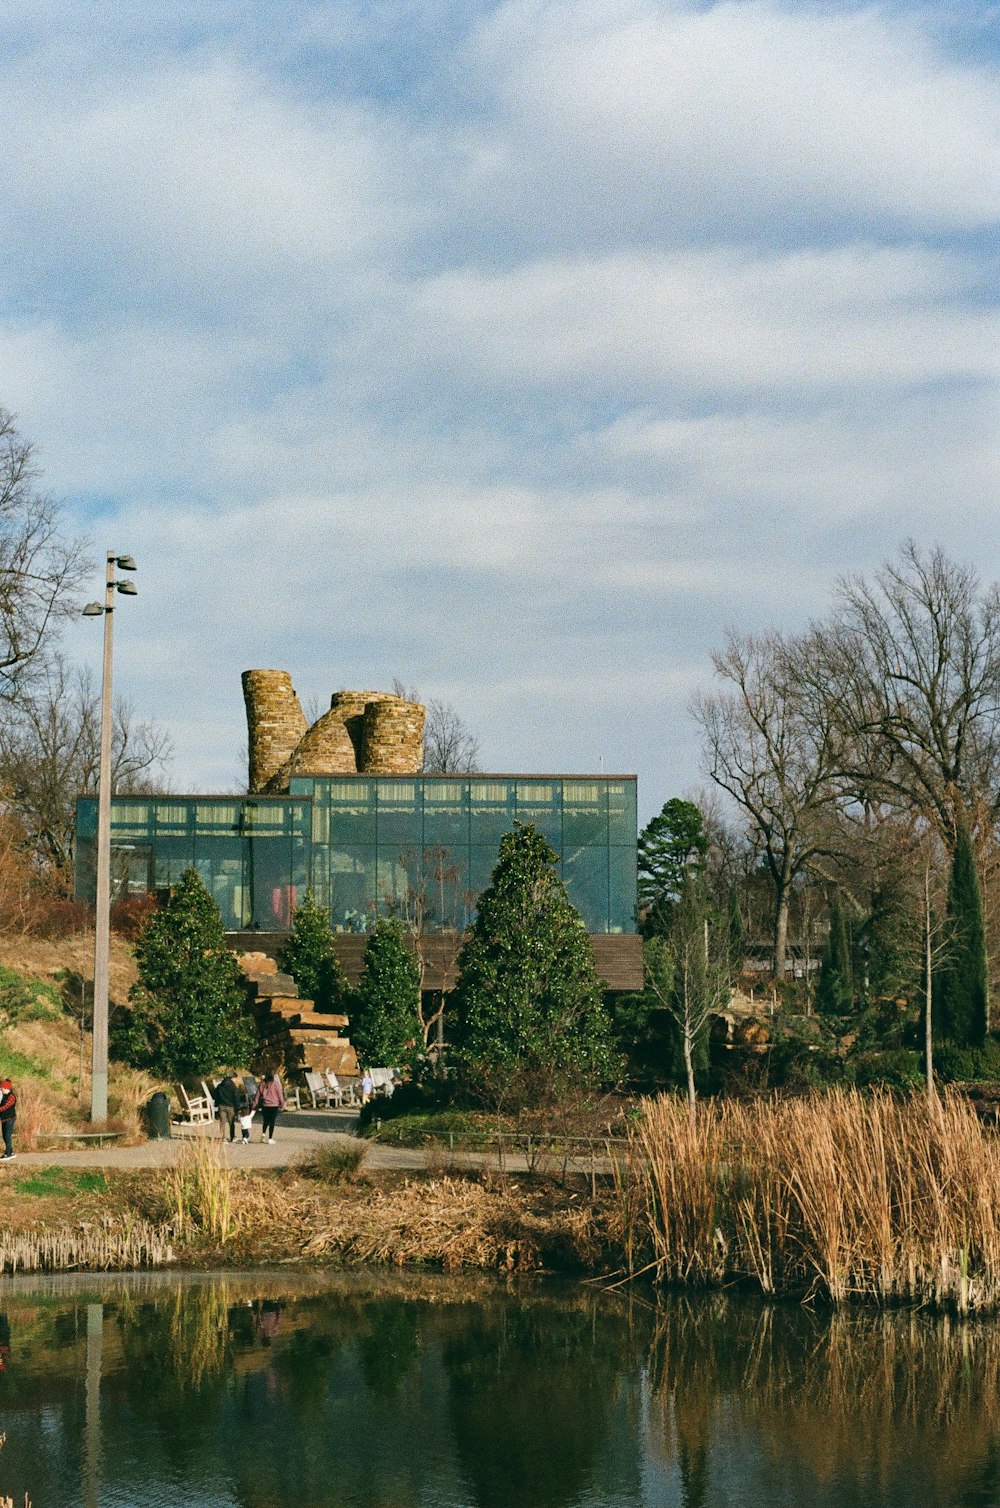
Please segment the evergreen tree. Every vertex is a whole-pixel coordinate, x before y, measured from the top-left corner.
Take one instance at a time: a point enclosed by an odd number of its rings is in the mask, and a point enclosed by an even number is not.
[[[851,1012],[853,1005],[853,986],[850,947],[844,910],[838,894],[834,892],[829,901],[829,933],[822,959],[815,1001],[817,1011],[826,1015],[845,1016]]]
[[[476,921],[458,959],[459,975],[452,1001],[460,1063],[468,1086],[483,1097],[498,1100],[557,1098],[571,1088],[590,1088],[615,1075],[619,1066],[611,1046],[610,1028],[588,936],[556,870],[556,854],[532,825],[519,824],[502,839],[490,886],[479,898]]]
[[[347,986],[335,949],[333,934],[327,911],[317,903],[312,891],[308,890],[302,903],[294,912],[292,929],[284,943],[279,955],[279,966],[293,977],[303,998],[311,999],[319,1011],[340,1010],[344,1004]]]
[[[116,1024],[114,1045],[119,1057],[166,1077],[182,1078],[199,1076],[219,1066],[247,1064],[255,1039],[246,1011],[246,988],[235,956],[227,946],[218,907],[193,868],[185,872],[164,906],[152,914],[135,946],[139,978],[130,992],[131,1011]]]
[[[989,1028],[989,976],[982,897],[972,841],[966,824],[959,823],[948,885],[946,916],[947,952],[935,992],[934,1028],[936,1036],[960,1046],[978,1046],[984,1044]]]
[[[638,896],[644,936],[664,935],[668,928],[670,910],[680,895],[685,879],[693,874],[700,874],[709,844],[703,829],[703,815],[695,803],[675,798],[665,803],[660,813],[647,824],[638,838]]]
[[[407,943],[405,931],[398,920],[381,917],[367,940],[361,977],[352,1002],[350,1032],[352,1041],[362,1062],[374,1066],[393,1066],[412,1057],[416,1046],[423,1046],[423,1035],[418,1015],[419,967]]]

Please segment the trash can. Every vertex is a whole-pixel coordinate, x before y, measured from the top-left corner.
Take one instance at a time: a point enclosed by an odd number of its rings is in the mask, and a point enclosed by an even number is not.
[[[164,1091],[158,1091],[152,1095],[145,1108],[145,1112],[149,1135],[150,1139],[171,1138],[171,1125],[170,1104],[168,1096]]]

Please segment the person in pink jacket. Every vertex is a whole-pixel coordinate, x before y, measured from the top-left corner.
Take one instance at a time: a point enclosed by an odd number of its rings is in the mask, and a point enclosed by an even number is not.
[[[262,1113],[262,1142],[273,1144],[275,1124],[279,1111],[285,1108],[285,1099],[280,1081],[273,1070],[268,1070],[258,1088],[253,1108],[261,1107]]]

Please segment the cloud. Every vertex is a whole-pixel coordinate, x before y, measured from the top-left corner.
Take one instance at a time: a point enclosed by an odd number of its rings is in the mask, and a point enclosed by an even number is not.
[[[1000,186],[993,168],[1000,142],[1000,104],[996,65],[953,58],[930,30],[931,13],[900,7],[783,6],[770,3],[666,4],[645,0],[513,0],[486,18],[471,37],[460,66],[471,73],[506,149],[496,157],[513,192],[501,201],[504,214],[518,195],[526,196],[550,238],[582,231],[592,237],[746,235],[748,225],[767,240],[802,237],[841,223],[891,225],[898,231],[961,231],[992,225],[1000,205]]]
[[[646,809],[692,784],[697,754],[683,708],[725,626],[794,628],[816,613],[839,572],[870,568],[908,533],[976,557],[985,576],[1000,572],[989,529],[997,469],[996,159],[1000,119],[997,59],[969,44],[976,16],[907,6],[672,4],[665,0],[525,0],[503,4],[223,3],[216,7],[7,6],[3,19],[0,269],[0,399],[16,411],[99,563],[109,541],[140,559],[140,596],[119,622],[119,683],[172,727],[179,785],[231,784],[242,724],[238,671],[255,663],[287,666],[304,696],[401,677],[457,702],[494,765],[638,767]],[[72,646],[93,658],[95,639],[79,625]]]

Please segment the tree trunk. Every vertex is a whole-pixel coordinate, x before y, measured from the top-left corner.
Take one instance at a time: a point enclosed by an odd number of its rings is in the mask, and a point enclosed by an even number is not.
[[[683,1031],[683,1052],[687,1081],[688,1101],[690,1114],[693,1120],[695,1114],[696,1100],[696,1095],[693,1062],[693,1035],[689,1020],[685,1020]]]
[[[789,913],[789,898],[788,887],[784,882],[778,886],[775,913],[774,944],[774,975],[779,984],[783,981],[786,961]]]

